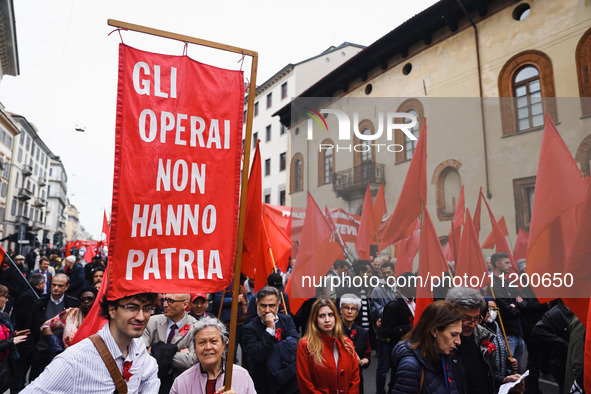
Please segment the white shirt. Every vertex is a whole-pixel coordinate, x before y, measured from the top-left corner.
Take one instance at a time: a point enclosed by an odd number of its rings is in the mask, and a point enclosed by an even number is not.
[[[69,394],[74,393],[97,394],[111,394],[117,389],[103,361],[91,340],[87,338],[77,344],[71,346],[57,356],[45,369],[42,374],[24,389],[21,393]],[[127,383],[129,394],[141,393],[152,394],[157,394],[160,386],[160,381],[157,376],[158,369],[155,359],[149,355],[141,338],[134,338],[128,347],[128,356],[124,357],[109,330],[109,324],[106,324],[98,333],[103,339],[121,372],[123,368],[123,361],[133,361],[129,372],[133,374]]]

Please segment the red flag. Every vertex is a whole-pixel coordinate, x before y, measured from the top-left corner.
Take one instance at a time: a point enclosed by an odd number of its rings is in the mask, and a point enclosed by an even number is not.
[[[419,257],[419,276],[422,280],[429,281],[417,287],[417,296],[414,321],[417,322],[426,306],[433,301],[433,293],[430,287],[430,277],[441,277],[450,270],[445,260],[439,239],[430,216],[427,209],[425,207],[421,233]]]
[[[289,258],[291,250],[291,240],[279,227],[275,221],[265,218],[263,223],[266,243],[271,249],[273,251],[273,255],[277,268],[283,272],[287,271],[289,262]]]
[[[406,272],[413,272],[413,261],[419,249],[421,233],[420,230],[420,220],[418,217],[414,223],[411,223],[412,229],[412,234],[408,237],[401,240],[395,243],[395,257],[396,259],[395,270],[396,276]]]
[[[448,238],[448,245],[450,245],[450,248],[453,255],[453,261],[458,262],[458,251],[459,251],[462,227],[464,224],[465,209],[464,190],[464,185],[462,185],[460,194],[452,222],[451,227],[450,234]]]
[[[109,266],[107,266],[98,292],[93,305],[87,315],[82,322],[73,339],[71,345],[73,345],[96,333],[107,323],[107,319],[99,315],[100,307],[100,302],[102,301],[108,285],[110,271]]]
[[[586,393],[591,393],[591,368],[589,367],[591,364],[591,335],[586,334],[585,339],[584,372],[584,389]],[[590,303],[588,310],[586,322],[586,333],[591,333],[591,309],[591,305]]]
[[[262,257],[260,254],[262,246],[262,231],[261,227],[262,209],[262,181],[261,170],[260,147],[260,140],[257,140],[256,147],[250,172],[248,183],[246,202],[245,221],[246,225],[243,237],[243,250],[241,268],[241,272],[250,278],[255,278],[255,268],[258,262]]]
[[[578,233],[590,234],[584,230],[588,224],[583,227],[579,228],[578,223],[583,223],[580,212],[587,197],[587,184],[580,171],[568,148],[560,136],[549,114],[546,114],[544,131],[538,165],[534,198],[531,217],[526,270],[530,276],[535,273],[542,276],[546,273],[569,273],[567,261]],[[549,299],[563,296],[562,292],[566,291],[565,287],[561,289],[539,287],[534,289],[538,298]],[[587,299],[588,290],[582,295]],[[589,262],[585,261],[584,266],[588,266]],[[588,237],[583,241],[588,244]]]
[[[361,217],[361,222],[359,226],[355,247],[359,258],[365,260],[370,260],[370,244],[376,244],[376,224],[374,221],[374,216],[371,193],[369,184],[367,184]]]
[[[460,246],[458,252],[458,259],[456,263],[456,276],[470,278],[466,285],[475,289],[480,289],[490,284],[490,280],[486,266],[470,214],[469,209],[466,209],[466,223],[462,233]],[[477,283],[472,277],[480,279]]]
[[[518,274],[519,272],[517,268],[511,251],[499,224],[497,222],[493,214],[487,201],[483,197],[483,199],[488,210],[489,216],[491,223],[493,231],[497,253],[508,253],[512,268],[512,272]]]
[[[380,186],[380,187],[373,203],[373,212],[374,222],[376,226],[376,230],[381,226],[383,216],[387,214],[387,210],[386,206],[384,186],[383,183]]]
[[[513,252],[513,255],[516,261],[526,258],[528,242],[529,233],[523,229],[520,228],[517,236],[516,241]]]
[[[288,279],[288,281],[285,288],[285,292],[286,292],[289,298],[290,308],[292,315],[296,314],[303,304],[308,298],[306,298],[296,297],[292,295],[292,275],[290,275]]]
[[[104,212],[103,224],[102,231],[105,235],[105,239],[108,246],[109,236],[109,224],[107,218],[106,209]]]
[[[427,195],[426,156],[427,140],[426,121],[420,134],[416,149],[411,160],[407,174],[394,212],[385,224],[380,228],[379,233],[380,242],[379,251],[401,239],[408,237],[411,233],[405,233],[411,224],[421,213],[421,206],[426,203]]]
[[[481,228],[481,201],[484,197],[482,191],[482,187],[480,187],[477,203],[474,213],[473,222],[474,222],[474,226],[477,236],[479,235]]]
[[[195,292],[197,285],[202,293],[213,293],[228,287],[232,282],[236,251],[243,246],[237,243],[241,169],[244,99],[244,76],[242,71],[226,70],[195,61],[187,56],[171,56],[142,51],[120,44],[119,55],[115,143],[115,155],[109,262],[112,274],[107,295],[112,300],[141,292],[166,292],[175,294]]]
[[[309,281],[303,283],[303,279],[317,277],[317,278],[324,277],[337,259],[343,257],[343,252],[325,218],[310,193],[308,193],[308,198],[305,217],[297,260],[292,271],[291,278],[293,282],[292,287],[292,292],[294,297],[303,298],[309,298],[315,296],[315,288],[309,284]]]
[[[495,247],[495,234],[493,229],[483,243],[481,247],[483,249],[494,249]],[[508,230],[506,225],[504,216],[502,216],[498,222],[499,227],[504,237],[508,236]]]

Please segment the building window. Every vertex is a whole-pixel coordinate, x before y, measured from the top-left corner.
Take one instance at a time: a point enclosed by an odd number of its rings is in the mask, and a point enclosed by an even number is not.
[[[576,63],[580,97],[581,97],[581,107],[583,116],[591,115],[591,29],[588,29],[580,39],[575,52],[575,59]]]
[[[411,159],[415,151],[421,129],[422,129],[424,121],[424,110],[420,101],[416,99],[408,99],[401,104],[397,110],[400,113],[406,113],[414,115],[418,122],[415,126],[409,129],[410,133],[417,138],[417,140],[413,140],[406,135],[402,130],[395,130],[394,139],[395,143],[404,147],[400,152],[396,152],[395,157],[396,163],[404,162]],[[395,123],[409,123],[411,119],[405,118],[397,118]]]
[[[271,171],[271,159],[269,158],[265,160],[265,176],[269,176]]]
[[[22,161],[23,156],[23,152],[22,148],[19,148],[18,151],[18,162],[21,163]]]
[[[531,66],[525,66],[516,74],[513,85],[514,87],[514,96],[516,99],[516,105],[517,125],[518,131],[522,131],[541,126],[543,125],[543,110],[542,106],[539,73],[535,67]]]
[[[291,162],[290,171],[290,193],[298,192],[303,190],[303,176],[304,178],[303,169],[304,164],[303,157],[300,153],[296,153],[293,157]]]
[[[462,185],[459,170],[462,164],[456,160],[450,159],[439,164],[435,170],[432,178],[432,182],[436,187],[436,205],[438,220],[443,221],[453,219],[460,194]]]
[[[272,141],[271,140],[271,125],[268,125],[266,128],[266,142]]]
[[[254,132],[256,133],[253,133],[252,142],[252,149],[255,149],[257,145],[258,137],[258,132]]]
[[[535,175],[531,177],[523,178],[513,180],[515,207],[516,233],[521,228],[529,232],[529,227],[531,219],[536,178]]]
[[[255,102],[254,107],[254,115],[255,117],[258,116],[259,112],[259,103],[257,102]]]
[[[286,98],[288,94],[287,87],[287,82],[286,82],[281,85],[281,99],[285,99]]]
[[[272,92],[268,94],[267,93],[266,100],[266,107],[267,109],[271,107],[272,105]]]
[[[285,171],[286,167],[286,152],[282,153],[281,153],[279,157],[279,171]]]
[[[247,110],[244,110],[243,119],[243,123],[245,124],[247,120]]]
[[[579,146],[574,156],[575,161],[577,162],[582,173],[586,178],[591,172],[591,134],[585,137]]]
[[[17,201],[13,200],[11,206],[11,215],[14,216],[16,215],[16,202]]]
[[[281,124],[280,127],[280,135],[283,135],[287,133],[287,127],[285,125]]]
[[[268,189],[264,191],[264,203],[270,204],[271,202],[271,191]]]
[[[543,114],[549,112],[555,122],[558,122],[552,62],[549,57],[542,52],[534,50],[528,50],[514,56],[504,65],[499,75],[499,97],[501,97],[501,106],[502,132],[504,136],[534,129],[543,125]]]
[[[285,194],[285,190],[281,190],[280,192],[279,190],[279,205],[284,206],[285,206],[285,200],[286,196]]]
[[[334,172],[334,142],[330,139],[325,139],[321,144],[321,146],[326,146],[330,145],[331,147],[327,149],[323,149],[319,152],[318,156],[319,170],[318,175],[319,185],[327,184],[332,182],[332,175]]]

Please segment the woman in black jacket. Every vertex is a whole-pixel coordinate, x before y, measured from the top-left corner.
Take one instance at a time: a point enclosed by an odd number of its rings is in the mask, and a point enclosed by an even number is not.
[[[2,393],[10,388],[10,386],[12,379],[10,360],[18,357],[18,353],[14,345],[25,341],[29,333],[29,330],[18,331],[14,331],[8,315],[2,311],[0,314],[0,393]],[[3,309],[7,301],[9,292],[6,286],[0,285],[0,310]]]

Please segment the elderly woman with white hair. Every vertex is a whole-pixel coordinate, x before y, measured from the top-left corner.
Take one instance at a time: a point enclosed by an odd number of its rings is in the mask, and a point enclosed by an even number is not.
[[[353,342],[359,366],[360,376],[360,394],[363,394],[363,381],[362,370],[368,368],[371,360],[371,350],[369,340],[369,335],[368,330],[358,326],[355,322],[355,320],[361,308],[361,298],[354,294],[344,294],[340,300],[340,310],[343,326],[343,334]]]
[[[170,394],[256,394],[253,381],[247,371],[239,365],[233,364],[231,390],[224,391],[226,356],[226,350],[228,341],[226,326],[214,317],[205,317],[193,324],[195,332],[195,350],[198,360],[197,364],[187,370],[177,377],[173,383]]]

